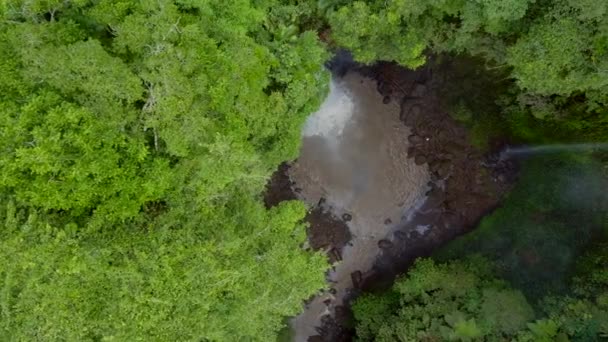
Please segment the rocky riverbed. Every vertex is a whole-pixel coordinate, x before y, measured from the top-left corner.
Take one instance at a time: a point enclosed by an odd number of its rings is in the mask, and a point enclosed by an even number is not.
[[[487,155],[471,145],[467,130],[451,118],[438,95],[442,86],[452,81],[449,67],[433,65],[417,71],[406,70],[392,63],[379,63],[373,66],[358,66],[353,63],[333,63],[332,91],[320,110],[310,117],[304,129],[301,154],[297,161],[282,166],[269,185],[267,204],[271,205],[281,200],[298,198],[309,204],[309,243],[312,248],[324,250],[334,264],[327,277],[330,290],[319,294],[306,303],[303,313],[292,321],[297,341],[350,341],[348,305],[361,291],[387,286],[418,257],[427,255],[442,244],[471,229],[482,216],[497,206],[502,194],[508,190],[516,172],[515,166],[508,163],[488,163]]]

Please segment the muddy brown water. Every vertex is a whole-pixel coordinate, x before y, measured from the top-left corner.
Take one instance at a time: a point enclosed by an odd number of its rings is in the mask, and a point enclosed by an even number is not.
[[[337,307],[343,305],[343,300],[357,284],[358,279],[371,272],[385,237],[405,220],[408,214],[424,197],[430,177],[427,164],[417,165],[413,159],[407,157],[409,129],[400,120],[400,101],[394,99],[388,103],[378,91],[376,82],[355,72],[349,72],[342,77],[332,79],[329,95],[318,111],[310,116],[303,129],[300,155],[288,172],[298,197],[312,207],[322,202],[323,207],[337,217],[345,217],[352,237],[350,243],[343,248],[340,261],[334,264],[327,278],[331,291],[321,293],[306,304],[301,314],[292,320],[296,342],[304,341],[316,334],[324,316],[333,315]]]

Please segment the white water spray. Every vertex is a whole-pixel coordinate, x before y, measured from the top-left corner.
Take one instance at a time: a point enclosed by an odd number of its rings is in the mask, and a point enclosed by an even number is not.
[[[501,154],[501,159],[507,158],[513,156],[522,156],[534,154],[544,154],[568,152],[584,152],[598,150],[608,150],[608,143],[580,143],[576,144],[563,144],[541,145],[537,146],[515,147],[507,147]]]
[[[337,81],[332,78],[330,85],[330,91],[327,97],[321,106],[319,111],[309,116],[302,131],[303,137],[320,136],[335,143],[343,132],[346,125],[353,115],[354,109],[354,103],[351,95],[347,88],[337,84]]]

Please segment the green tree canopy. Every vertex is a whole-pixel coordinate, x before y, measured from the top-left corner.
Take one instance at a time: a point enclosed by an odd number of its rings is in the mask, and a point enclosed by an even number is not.
[[[283,317],[298,313],[302,301],[324,285],[325,258],[299,249],[305,237],[301,221],[305,213],[302,204],[288,203],[267,211],[259,200],[267,179],[279,162],[293,158],[298,148],[300,127],[307,114],[313,111],[326,91],[327,75],[320,69],[327,54],[314,33],[293,25],[293,5],[279,1],[91,1],[0,1],[0,190],[2,227],[0,237],[0,340],[269,340],[280,327]]]
[[[334,5],[328,7],[326,16],[332,30],[332,36],[337,44],[353,51],[356,59],[368,63],[378,60],[395,61],[409,68],[422,66],[428,54],[462,54],[483,58],[486,64],[494,69],[504,70],[506,77],[513,79],[514,85],[499,99],[502,110],[479,120],[508,122],[512,127],[517,138],[531,137],[522,121],[542,119],[540,126],[551,126],[551,129],[534,129],[546,136],[552,129],[564,133],[560,138],[576,135],[578,139],[605,140],[608,133],[606,105],[608,101],[608,7],[604,1],[549,0],[545,1],[521,0],[415,0],[409,1],[361,0],[351,2],[334,1]]]
[[[485,259],[475,258],[464,261],[455,261],[445,264],[437,264],[429,259],[418,260],[407,276],[398,280],[389,292],[378,295],[366,295],[359,299],[353,307],[357,324],[357,334],[362,340],[385,341],[429,341],[442,340],[449,341],[496,340],[503,336],[515,336],[534,316],[533,310],[521,293],[512,289],[504,282],[493,277],[491,266]]]

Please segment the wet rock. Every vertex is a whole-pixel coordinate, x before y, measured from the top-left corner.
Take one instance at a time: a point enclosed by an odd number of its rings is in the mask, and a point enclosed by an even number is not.
[[[307,342],[325,342],[325,339],[320,335],[315,335],[308,337]],[[321,333],[324,331],[321,329],[316,328],[315,330],[319,333]]]
[[[400,240],[405,241],[407,238],[407,233],[402,231],[396,231],[393,233],[395,237],[396,238]]]
[[[434,136],[435,136],[436,139],[441,141],[445,141],[446,143],[450,141],[452,137],[450,133],[446,130],[442,128],[437,128]]]
[[[418,231],[416,230],[412,230],[409,235],[411,239],[416,239],[420,237],[421,237]]]
[[[409,109],[405,108],[404,107],[403,113],[406,115],[402,115],[401,119],[402,119],[407,126],[415,126],[415,124],[418,119],[419,118],[422,111],[420,105],[412,105]]]
[[[391,97],[389,96],[384,96],[382,101],[384,105],[385,104],[389,104],[391,101]]]
[[[445,196],[442,191],[441,191],[437,189],[434,189],[428,192],[427,193],[427,199],[424,205],[429,207],[427,208],[435,209],[441,207],[445,200]]]
[[[422,109],[420,105],[413,105],[410,110],[409,112],[409,116],[411,116],[415,118],[418,118],[420,115],[422,111]]]
[[[416,165],[421,165],[427,162],[427,158],[423,155],[416,155],[414,161]]]
[[[322,335],[325,333],[323,327],[327,326],[334,323],[332,318],[331,315],[326,314],[321,317],[321,319],[322,327],[318,327],[316,328],[317,332],[321,334]]]
[[[353,321],[353,317],[352,313],[347,307],[343,306],[337,306],[334,308],[336,319],[337,319],[341,321]],[[353,339],[348,339],[349,342]],[[336,341],[334,338],[332,341]],[[341,340],[344,341],[348,341],[346,340]]]
[[[440,164],[441,163],[437,160],[432,160],[434,161],[429,161],[429,169],[432,173],[433,172],[437,171],[438,168]]]
[[[417,84],[411,94],[411,96],[416,97],[420,97],[424,96],[427,90],[427,88],[425,85],[421,84]]]
[[[343,221],[348,222],[352,220],[352,215],[347,213],[344,213],[342,216]]]
[[[350,231],[346,223],[326,210],[319,206],[314,208],[307,214],[306,219],[309,223],[307,230],[309,245],[316,250],[327,250],[329,258],[333,261],[339,260],[335,257],[340,253],[335,254],[332,249],[339,251],[352,239]]]
[[[451,170],[451,166],[449,162],[443,162],[441,163],[440,163],[436,170],[437,174],[438,172],[439,177],[444,178],[448,175]]]
[[[465,151],[466,147],[462,146],[459,144],[451,143],[453,144],[447,144],[445,147],[445,149],[448,153],[456,155],[462,154]]]
[[[430,177],[431,181],[432,181],[436,182],[440,180],[441,178],[438,174],[437,172],[431,172]]]
[[[378,81],[377,84],[377,91],[382,95],[384,95],[388,93],[388,86],[385,82],[381,81]]]
[[[408,137],[408,141],[413,144],[418,145],[416,144],[420,144],[424,141],[423,138],[417,135],[411,135]]]
[[[457,211],[458,205],[459,203],[455,200],[447,200],[445,204],[446,209],[450,211]]]
[[[417,151],[415,147],[411,146],[410,146],[407,151],[407,154],[408,158],[411,158],[415,156],[416,155],[416,151]]]
[[[445,213],[441,219],[439,223],[439,228],[442,229],[449,229],[458,223],[457,218],[456,216],[451,214]]]
[[[342,258],[341,254],[339,250],[335,248],[332,248],[330,252],[330,259],[333,261],[341,261],[342,259]]]
[[[393,245],[394,244],[390,241],[385,239],[383,239],[378,242],[378,247],[382,249],[388,249],[392,247]]]
[[[351,278],[353,285],[354,288],[360,288],[360,287],[362,283],[363,279],[361,271],[356,271],[352,273],[351,274]]]

